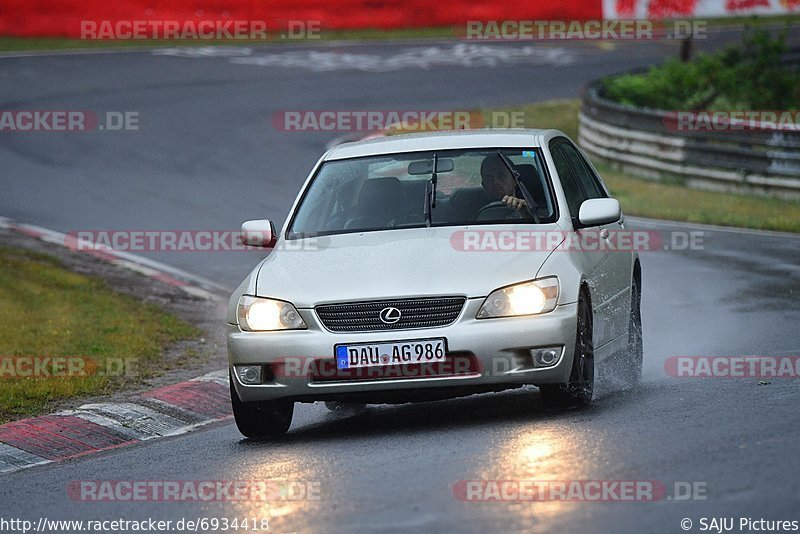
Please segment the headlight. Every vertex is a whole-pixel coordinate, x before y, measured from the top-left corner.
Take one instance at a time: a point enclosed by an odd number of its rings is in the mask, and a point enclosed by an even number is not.
[[[307,326],[294,306],[288,302],[272,299],[243,295],[238,302],[237,311],[238,323],[243,330],[252,331],[265,331],[295,329],[306,329]]]
[[[559,282],[555,276],[532,281],[520,283],[493,291],[485,300],[476,317],[478,319],[540,314],[549,312],[555,309],[558,300],[559,288]]]

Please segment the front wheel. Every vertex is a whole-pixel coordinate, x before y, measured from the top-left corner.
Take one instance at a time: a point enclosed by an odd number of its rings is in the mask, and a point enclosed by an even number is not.
[[[255,402],[242,402],[235,389],[233,382],[235,378],[230,375],[230,393],[234,418],[240,433],[249,438],[263,439],[277,437],[285,434],[290,427],[293,415],[294,402],[285,400],[275,400]]]
[[[624,355],[623,365],[620,370],[620,376],[626,388],[633,388],[637,386],[641,379],[643,363],[643,343],[641,309],[641,291],[640,282],[635,280],[632,285],[631,294],[631,312],[629,322],[629,335],[628,348]]]
[[[578,304],[576,340],[570,377],[568,382],[564,384],[553,384],[540,386],[541,395],[545,404],[554,408],[561,408],[586,405],[590,403],[593,395],[594,381],[593,326],[591,308],[587,298],[581,293]]]

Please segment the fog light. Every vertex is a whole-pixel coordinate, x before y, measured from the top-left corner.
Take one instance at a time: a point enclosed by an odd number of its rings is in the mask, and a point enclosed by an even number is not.
[[[556,347],[548,347],[532,349],[530,352],[533,358],[534,366],[537,367],[551,367],[558,363],[561,357],[563,351],[563,347],[560,346]]]
[[[237,366],[236,371],[240,381],[246,385],[254,385],[261,384],[262,380],[262,371],[261,366]]]

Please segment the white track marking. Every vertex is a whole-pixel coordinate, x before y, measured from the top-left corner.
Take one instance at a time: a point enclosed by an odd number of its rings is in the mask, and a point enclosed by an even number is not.
[[[52,463],[52,461],[35,455],[11,446],[4,443],[0,443],[0,474],[12,472],[27,467]]]
[[[800,234],[785,232],[762,230],[734,227],[730,227],[677,221],[653,219],[637,217],[633,217],[625,216],[626,221],[650,226],[673,227],[687,228],[710,231],[715,231],[760,236],[775,237],[795,239],[800,239]]]
[[[116,430],[137,440],[146,440],[175,434],[190,425],[173,417],[156,411],[150,408],[131,402],[124,403],[100,403],[83,405],[76,409],[59,412],[55,415],[76,416],[102,426]]]
[[[85,250],[94,250],[113,257],[109,262],[124,268],[151,277],[165,274],[194,285],[182,285],[178,286],[186,293],[210,300],[217,300],[231,293],[231,289],[213,281],[157,261],[124,251],[117,251],[101,245],[85,240],[68,239],[66,234],[36,225],[17,223],[11,219],[0,216],[0,228],[15,229],[37,234],[40,240],[60,246]]]
[[[222,370],[216,371],[194,378],[190,381],[196,381],[213,382],[225,386],[229,386],[229,377],[227,368]]]
[[[209,46],[205,47],[180,47],[160,49],[152,51],[151,54],[157,56],[167,56],[191,58],[219,58],[248,56],[253,53],[253,49],[248,47],[222,46]]]
[[[303,68],[314,71],[358,70],[369,72],[387,72],[405,69],[428,69],[439,66],[484,67],[493,67],[520,63],[558,66],[572,64],[575,60],[574,55],[563,48],[557,48],[537,46],[519,46],[511,47],[460,43],[455,45],[410,48],[388,56],[359,53],[347,53],[328,51],[305,51],[274,53],[263,53],[258,55],[230,59],[230,63],[271,67],[273,66]]]
[[[179,57],[197,59],[215,57],[229,58],[230,63],[268,67],[302,68],[313,71],[359,70],[369,72],[387,72],[405,69],[428,69],[439,66],[484,67],[494,67],[512,64],[529,64],[559,66],[573,64],[578,57],[566,48],[538,45],[512,46],[469,43],[456,43],[402,48],[383,54],[308,49],[283,51],[276,50],[228,49],[217,47],[189,48],[172,48],[153,51],[153,55]]]

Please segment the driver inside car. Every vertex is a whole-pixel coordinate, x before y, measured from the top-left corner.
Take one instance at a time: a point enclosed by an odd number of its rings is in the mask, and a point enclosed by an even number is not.
[[[525,207],[526,203],[511,173],[498,154],[490,154],[484,158],[481,164],[480,170],[482,181],[482,186],[488,197],[491,202],[502,202],[512,209],[519,210]],[[526,187],[531,191],[531,186],[526,183]]]

